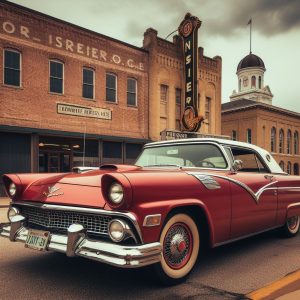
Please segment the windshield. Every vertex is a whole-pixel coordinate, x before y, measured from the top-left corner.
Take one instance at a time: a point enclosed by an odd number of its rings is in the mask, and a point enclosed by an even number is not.
[[[224,169],[227,168],[227,163],[222,153],[218,147],[214,145],[210,144],[185,144],[181,145],[164,145],[156,147],[149,148],[145,148],[140,156],[136,161],[135,165],[145,167],[150,166],[168,166],[191,167],[216,168]]]

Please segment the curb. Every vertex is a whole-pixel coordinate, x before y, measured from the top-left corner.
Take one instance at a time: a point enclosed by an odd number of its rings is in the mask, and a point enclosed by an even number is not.
[[[268,285],[250,293],[244,296],[252,300],[269,300],[278,298],[278,297],[286,295],[292,292],[296,293],[299,297],[296,299],[300,299],[300,270],[296,270],[298,271],[293,272],[278,280],[273,282]]]

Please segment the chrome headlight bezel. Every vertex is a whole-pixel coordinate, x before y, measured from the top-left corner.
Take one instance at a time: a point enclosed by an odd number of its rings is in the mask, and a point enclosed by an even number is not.
[[[10,222],[11,222],[11,218],[15,216],[20,214],[20,210],[18,208],[14,207],[10,207],[7,212],[7,217]]]
[[[11,182],[8,187],[8,192],[11,197],[14,197],[16,195],[17,191],[17,187],[15,183],[13,182]]]
[[[125,222],[119,219],[114,219],[110,221],[108,225],[108,234],[112,241],[116,242],[120,242],[125,239],[126,233],[126,227],[127,227]],[[116,233],[117,229],[117,228],[118,226],[119,230],[119,235]],[[112,227],[117,226],[114,228]]]
[[[113,205],[119,205],[123,202],[124,196],[124,190],[123,186],[119,183],[118,182],[114,182],[110,185],[108,195],[109,199]]]

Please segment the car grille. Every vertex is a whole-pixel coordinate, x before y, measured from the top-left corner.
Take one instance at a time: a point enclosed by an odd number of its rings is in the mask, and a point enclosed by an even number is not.
[[[75,223],[83,225],[87,231],[87,233],[96,234],[108,235],[108,223],[111,221],[112,217],[108,216],[82,213],[78,212],[66,211],[51,210],[43,209],[36,207],[21,207],[21,211],[22,215],[26,218],[29,225],[38,225],[34,228],[44,227],[43,228],[51,229],[54,231],[62,231],[66,232],[69,226]]]

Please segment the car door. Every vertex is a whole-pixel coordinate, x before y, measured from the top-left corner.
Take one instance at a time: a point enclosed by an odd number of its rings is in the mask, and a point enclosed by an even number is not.
[[[266,230],[275,226],[277,205],[277,200],[276,177],[270,173],[263,160],[254,150],[250,149],[235,147],[231,147],[231,152],[234,160],[241,160],[243,163],[243,167],[236,172],[232,172],[227,176],[230,180],[232,200],[231,236],[232,239]]]

